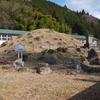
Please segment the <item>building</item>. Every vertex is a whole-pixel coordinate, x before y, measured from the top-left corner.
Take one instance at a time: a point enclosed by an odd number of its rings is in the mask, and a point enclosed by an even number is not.
[[[91,44],[96,47],[98,44],[98,39],[93,37],[93,35],[81,36],[83,35],[70,35],[71,37],[76,39],[85,44]]]
[[[12,38],[14,38],[23,33],[28,33],[30,31],[23,31],[13,30],[1,29],[0,30],[0,44],[1,44],[6,41]]]

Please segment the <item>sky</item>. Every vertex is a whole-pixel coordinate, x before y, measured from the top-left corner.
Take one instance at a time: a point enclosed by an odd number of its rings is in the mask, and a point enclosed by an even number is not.
[[[86,13],[88,12],[90,16],[91,15],[99,19],[100,19],[100,0],[47,0],[50,1],[59,5],[62,6],[66,5],[68,8],[74,11],[78,11],[79,12],[83,10],[83,8]]]

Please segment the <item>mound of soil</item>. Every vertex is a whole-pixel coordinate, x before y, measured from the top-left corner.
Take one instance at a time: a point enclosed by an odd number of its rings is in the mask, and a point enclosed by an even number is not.
[[[14,38],[5,42],[1,45],[0,51],[2,52],[3,51],[7,51],[12,50],[12,51],[14,50],[14,46],[20,43],[24,45],[25,45],[26,51],[33,51],[40,52],[46,49],[55,49],[59,47],[66,47],[70,46],[77,47],[83,46],[83,43],[82,43],[76,39],[73,38],[66,34],[57,32],[52,29],[36,29],[38,30],[31,31],[28,33],[24,33],[18,36],[18,38]]]

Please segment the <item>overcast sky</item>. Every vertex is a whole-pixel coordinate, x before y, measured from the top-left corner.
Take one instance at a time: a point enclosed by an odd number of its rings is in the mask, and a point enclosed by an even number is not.
[[[70,9],[74,11],[82,11],[84,9],[87,14],[88,11],[89,14],[100,19],[100,0],[47,0],[50,1],[59,5],[64,6],[65,5]]]

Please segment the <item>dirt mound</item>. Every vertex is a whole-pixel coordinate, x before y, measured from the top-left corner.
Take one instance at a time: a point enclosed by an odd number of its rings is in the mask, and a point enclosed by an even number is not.
[[[69,35],[62,33],[57,32],[52,29],[36,29],[38,30],[31,31],[28,33],[24,33],[18,36],[18,38],[14,38],[6,42],[1,45],[0,51],[14,50],[14,46],[20,43],[24,45],[25,45],[26,49],[26,51],[34,51],[39,52],[44,50],[45,49],[55,49],[59,47],[66,47],[70,46],[77,47],[75,46],[79,47],[77,46],[83,46],[83,44],[77,40],[73,38],[72,39]]]

